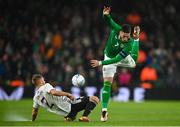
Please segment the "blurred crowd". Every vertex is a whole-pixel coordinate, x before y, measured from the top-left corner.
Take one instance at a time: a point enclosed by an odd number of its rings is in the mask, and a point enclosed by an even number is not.
[[[124,0],[120,1],[116,0],[110,3],[106,3],[105,1],[87,0],[37,0],[27,0],[29,1],[19,0],[14,1],[10,0],[0,0],[0,85],[10,85],[15,86],[19,83],[22,85],[31,85],[31,76],[35,73],[42,73],[49,82],[67,87],[71,86],[71,78],[74,74],[79,73],[84,75],[86,79],[86,85],[101,87],[102,85],[102,75],[101,68],[91,68],[89,61],[92,59],[103,59],[103,52],[108,35],[110,30],[102,18],[102,10],[104,5],[110,4],[112,8],[112,16],[114,20],[120,24],[129,23],[133,26],[136,25],[140,25],[142,32],[140,38],[140,45],[139,62],[136,69],[131,69],[119,68],[115,78],[115,83],[119,86],[131,85],[138,86],[140,85],[145,88],[150,88],[157,87],[164,88],[168,87],[175,88],[180,88],[180,58],[180,43],[177,41],[180,40],[180,36],[178,36],[180,28],[180,19],[178,7],[180,2],[178,0],[164,1],[158,1],[154,0],[150,1],[146,0],[140,1],[130,1]]]

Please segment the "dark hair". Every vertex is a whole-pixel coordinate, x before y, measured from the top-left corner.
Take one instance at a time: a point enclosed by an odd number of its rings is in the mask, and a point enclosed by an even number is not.
[[[123,31],[125,33],[131,33],[131,26],[128,24],[123,24],[122,27],[121,31]]]
[[[37,80],[43,77],[41,74],[34,74],[32,77],[32,83],[35,84]]]

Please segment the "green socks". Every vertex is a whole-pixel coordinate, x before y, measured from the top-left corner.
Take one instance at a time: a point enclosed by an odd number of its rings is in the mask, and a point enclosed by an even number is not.
[[[107,109],[108,102],[111,95],[111,83],[108,81],[104,81],[104,83],[102,93],[102,107],[103,109]]]

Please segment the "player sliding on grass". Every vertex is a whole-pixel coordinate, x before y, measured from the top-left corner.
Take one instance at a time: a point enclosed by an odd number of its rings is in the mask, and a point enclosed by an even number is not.
[[[114,74],[116,73],[117,66],[134,68],[136,65],[136,61],[138,57],[139,45],[139,39],[140,27],[135,25],[132,38],[130,36],[131,32],[131,28],[129,24],[125,24],[121,26],[114,22],[110,15],[110,11],[111,11],[110,7],[104,7],[103,14],[103,16],[105,20],[111,29],[111,31],[108,39],[106,45],[104,52],[104,60],[102,61],[95,60],[91,60],[91,65],[92,67],[103,66],[102,70],[103,72],[103,76],[104,82],[102,94],[102,110],[101,121],[105,122],[108,118],[107,107],[111,92],[111,85],[113,81]]]
[[[32,119],[32,121],[35,121],[38,111],[39,106],[41,106],[45,108],[49,111],[53,113],[55,113],[59,115],[63,115],[65,119],[65,121],[71,121],[75,120],[77,113],[83,110],[84,110],[83,116],[79,118],[79,121],[85,122],[89,122],[88,116],[91,112],[96,106],[98,104],[99,100],[96,96],[84,97],[79,98],[75,99],[75,97],[71,94],[66,92],[60,91],[58,91],[54,88],[49,83],[45,83],[43,76],[39,74],[35,74],[32,78],[32,83],[35,84],[37,90],[33,99]]]

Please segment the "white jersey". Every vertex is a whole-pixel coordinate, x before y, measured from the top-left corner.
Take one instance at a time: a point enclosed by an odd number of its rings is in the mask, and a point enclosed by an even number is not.
[[[46,84],[42,86],[38,89],[37,90],[35,93],[33,100],[33,108],[39,108],[37,107],[41,106],[45,108],[49,111],[60,115],[66,116],[70,113],[71,109],[71,103],[72,103],[70,99],[68,97],[64,96],[55,96],[49,93],[50,91],[51,90],[56,88],[52,88],[54,87],[48,83],[46,83]]]

